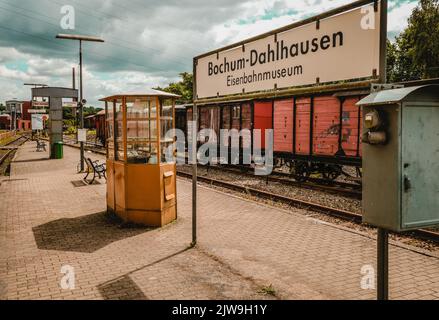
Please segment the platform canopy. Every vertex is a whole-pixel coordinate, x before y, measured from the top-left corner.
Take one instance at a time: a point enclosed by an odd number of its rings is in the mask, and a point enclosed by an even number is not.
[[[146,89],[145,91],[141,92],[131,92],[121,93],[113,95],[100,99],[100,101],[110,101],[124,97],[129,97],[127,96],[136,97],[149,97],[153,96],[167,98],[179,98],[180,96],[178,95],[159,90],[153,89]]]

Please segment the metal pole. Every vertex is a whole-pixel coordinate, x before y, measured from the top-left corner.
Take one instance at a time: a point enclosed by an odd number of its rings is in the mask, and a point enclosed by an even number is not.
[[[380,82],[384,85],[387,81],[387,22],[388,4],[388,0],[381,0],[380,3],[380,67]]]
[[[197,134],[198,114],[196,101],[197,99],[196,74],[196,67],[197,61],[194,57],[193,62],[193,99],[192,122],[192,159],[193,163],[192,172],[192,241],[191,245],[194,246],[197,244]]]
[[[76,89],[76,85],[75,81],[76,83],[75,74],[75,67],[72,67],[72,89]]]
[[[83,86],[82,65],[82,40],[79,40],[79,50],[80,64],[79,62],[80,68],[80,98],[79,111],[80,123],[79,128],[82,129],[84,128],[83,105],[82,106],[83,96]],[[80,165],[81,171],[84,171],[84,144],[81,140],[80,145]]]
[[[193,120],[192,127],[193,125],[192,135],[192,160],[193,162],[192,167],[192,241],[191,246],[195,246],[197,242],[197,129],[198,117],[197,106],[195,102],[193,105],[192,119]]]
[[[382,228],[378,228],[377,243],[377,271],[378,269],[377,280],[378,284],[377,289],[377,300],[388,300],[388,231]]]

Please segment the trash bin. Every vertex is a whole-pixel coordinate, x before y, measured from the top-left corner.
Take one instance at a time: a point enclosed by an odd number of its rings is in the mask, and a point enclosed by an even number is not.
[[[59,141],[61,142],[56,142],[54,145],[54,159],[62,159],[63,157],[63,142]]]

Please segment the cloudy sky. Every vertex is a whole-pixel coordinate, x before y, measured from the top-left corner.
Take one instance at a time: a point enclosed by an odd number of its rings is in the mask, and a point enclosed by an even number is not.
[[[72,67],[78,67],[78,46],[76,42],[54,39],[57,33],[74,33],[99,36],[106,40],[105,44],[90,43],[84,44],[84,94],[89,103],[96,106],[103,106],[97,101],[101,97],[118,92],[138,90],[142,87],[164,86],[171,81],[177,81],[179,72],[192,71],[192,57],[199,54],[320,13],[348,3],[354,0],[211,0],[132,0],[128,1],[116,0],[0,0],[0,102],[13,98],[30,99],[30,88],[22,86],[25,82],[42,83],[54,86],[71,86]],[[389,0],[389,38],[394,38],[407,24],[407,19],[418,0]],[[63,15],[60,10],[65,4],[75,8],[75,30],[62,30],[60,23]]]

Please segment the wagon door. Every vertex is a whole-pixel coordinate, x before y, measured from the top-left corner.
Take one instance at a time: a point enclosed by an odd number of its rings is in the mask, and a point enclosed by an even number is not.
[[[360,152],[359,150],[360,140],[361,112],[361,108],[355,105],[359,100],[359,98],[354,98],[346,98],[343,104],[342,119],[342,148],[346,156],[352,157],[359,156]]]
[[[296,136],[295,149],[297,154],[304,155],[310,155],[310,122],[311,102],[311,98],[301,98],[296,100],[296,116],[295,120],[296,124]]]
[[[255,102],[254,107],[254,130],[260,130],[260,134],[255,134],[254,139],[254,147],[265,151],[266,144],[265,135],[267,129],[273,129],[272,122],[273,104],[271,101],[265,102]]]
[[[274,152],[282,152],[291,153],[293,150],[293,108],[294,102],[291,98],[287,100],[280,100],[274,102]]]
[[[317,155],[331,156],[335,155],[339,148],[340,122],[340,101],[338,98],[330,96],[324,96],[314,98],[313,137],[313,153]]]

